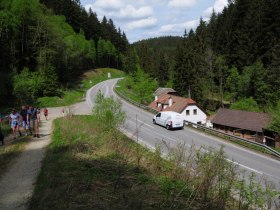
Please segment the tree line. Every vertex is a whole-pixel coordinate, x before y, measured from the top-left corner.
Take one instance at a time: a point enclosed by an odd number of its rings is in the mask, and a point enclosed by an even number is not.
[[[61,84],[66,85],[72,81],[80,74],[86,70],[96,67],[113,67],[122,68],[123,62],[128,44],[125,33],[116,28],[112,20],[107,20],[105,16],[101,22],[97,19],[97,15],[91,10],[87,12],[80,4],[79,0],[64,0],[60,1],[34,0],[0,0],[0,79],[0,97],[7,100],[0,100],[0,105],[7,105],[7,102],[16,100],[24,103],[28,103],[35,100],[41,96],[48,96],[59,95],[59,90]]]

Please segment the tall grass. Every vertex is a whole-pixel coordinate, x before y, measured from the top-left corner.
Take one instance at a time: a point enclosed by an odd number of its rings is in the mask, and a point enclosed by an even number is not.
[[[202,148],[198,150],[193,147],[186,151],[186,145],[182,144],[173,149],[163,141],[157,148],[156,152],[151,152],[132,141],[120,133],[111,132],[101,126],[99,121],[93,116],[75,116],[66,118],[54,120],[53,140],[48,149],[47,155],[37,182],[34,194],[31,200],[29,209],[163,209],[255,209],[253,208],[266,209],[267,197],[273,198],[276,193],[272,192],[270,188],[264,189],[252,178],[248,187],[243,180],[239,180],[236,167],[225,160],[223,149],[216,151],[210,148]],[[164,146],[169,152],[165,159],[161,157]]]

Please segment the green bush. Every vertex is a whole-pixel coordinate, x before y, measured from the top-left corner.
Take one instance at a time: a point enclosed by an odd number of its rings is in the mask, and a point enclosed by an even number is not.
[[[23,69],[21,73],[14,76],[13,81],[13,85],[14,87],[13,92],[16,97],[21,103],[25,103],[26,104],[34,102],[38,97],[45,96],[54,96],[58,94],[58,84],[57,77],[53,69],[51,67],[43,71],[33,72],[29,71],[27,68]]]
[[[240,110],[256,112],[260,112],[260,109],[256,101],[251,97],[249,98],[243,99],[238,101],[234,103],[230,106],[231,109]]]
[[[149,104],[153,99],[153,93],[156,89],[158,86],[158,82],[149,77],[149,75],[144,72],[139,67],[136,72],[132,75],[130,75],[123,79],[123,80],[119,82],[120,87],[119,90],[125,95],[133,100],[143,104]]]

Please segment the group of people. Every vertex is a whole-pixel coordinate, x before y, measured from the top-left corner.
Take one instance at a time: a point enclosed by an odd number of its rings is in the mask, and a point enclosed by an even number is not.
[[[38,108],[31,106],[22,106],[20,112],[17,112],[14,108],[12,111],[10,115],[9,116],[9,120],[12,130],[13,134],[13,138],[16,139],[17,133],[19,133],[19,136],[26,135],[33,135],[33,137],[35,137],[40,138],[39,131],[39,126],[41,118],[40,117],[40,112],[41,112],[40,108]],[[48,109],[44,108],[43,112],[46,120],[48,120]]]

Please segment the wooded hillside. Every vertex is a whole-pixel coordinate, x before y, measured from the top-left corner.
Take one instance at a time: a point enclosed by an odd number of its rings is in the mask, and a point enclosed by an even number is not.
[[[97,19],[97,15],[91,11],[87,12],[80,4],[79,0],[44,1],[34,0],[0,0],[0,7],[0,86],[0,98],[5,100],[0,101],[1,106],[16,98],[20,103],[29,103],[41,96],[50,96],[59,94],[59,87],[68,83],[84,71],[96,67],[114,67],[121,68],[128,43],[125,33],[115,27],[112,20],[107,20],[105,16],[101,22]]]

